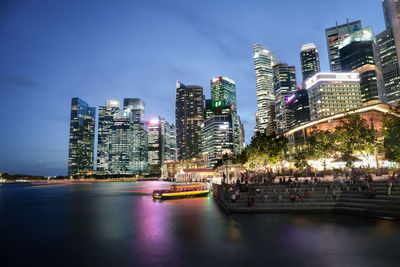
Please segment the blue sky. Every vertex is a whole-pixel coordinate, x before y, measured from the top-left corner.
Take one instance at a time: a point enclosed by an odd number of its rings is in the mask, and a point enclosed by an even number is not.
[[[179,80],[186,84],[198,84],[203,86],[206,97],[210,96],[210,78],[224,74],[237,82],[238,112],[245,124],[246,140],[250,140],[255,123],[254,115],[256,111],[256,92],[252,54],[252,43],[260,43],[276,54],[281,61],[296,66],[299,85],[301,81],[299,54],[302,44],[314,42],[319,50],[322,71],[329,71],[324,28],[335,26],[335,22],[345,23],[347,16],[351,21],[360,19],[364,27],[371,24],[376,34],[384,30],[383,13],[380,0],[285,0],[253,1],[249,0],[197,1],[166,0],[162,1],[86,1],[2,0],[0,6],[0,172],[36,174],[41,175],[66,175],[67,168],[70,102],[72,97],[80,97],[92,106],[104,105],[106,99],[122,99],[126,97],[138,97],[144,99],[146,106],[146,119],[162,115],[170,122],[174,122],[175,81]]]

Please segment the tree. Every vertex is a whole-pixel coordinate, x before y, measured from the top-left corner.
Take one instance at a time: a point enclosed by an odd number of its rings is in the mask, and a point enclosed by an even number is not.
[[[400,164],[400,105],[391,108],[391,111],[384,115],[383,124],[383,131],[384,141],[383,145],[385,150],[385,157],[390,160],[399,164]]]
[[[353,154],[356,152],[365,153],[368,157],[376,147],[375,133],[373,129],[369,128],[367,122],[360,115],[356,114],[349,114],[339,121],[340,124],[335,128],[338,144],[338,149],[343,155],[346,160],[346,166],[350,168],[353,164],[354,159]]]

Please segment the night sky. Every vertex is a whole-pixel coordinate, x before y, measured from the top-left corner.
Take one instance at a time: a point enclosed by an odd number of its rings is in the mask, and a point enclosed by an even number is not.
[[[336,19],[341,24],[345,23],[347,17],[352,21],[360,19],[364,27],[371,24],[376,34],[384,30],[383,13],[380,0],[267,0],[186,1],[180,0],[148,1],[40,1],[1,0],[0,8],[0,172],[33,174],[38,175],[66,175],[67,168],[70,106],[72,97],[79,97],[91,105],[97,107],[104,104],[106,99],[141,98],[146,102],[146,119],[160,115],[174,124],[175,80],[188,84],[203,85],[206,97],[210,97],[210,79],[219,75],[225,75],[235,80],[237,85],[238,112],[245,126],[247,142],[252,137],[255,124],[256,100],[256,89],[252,56],[252,44],[260,43],[276,54],[281,61],[296,66],[299,85],[301,78],[299,54],[302,44],[314,42],[319,50],[322,71],[329,71],[324,29],[335,25]]]

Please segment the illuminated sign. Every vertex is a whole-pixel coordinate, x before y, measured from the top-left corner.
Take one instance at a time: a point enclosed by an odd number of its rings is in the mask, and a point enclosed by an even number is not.
[[[358,82],[360,81],[359,77],[359,73],[317,73],[306,81],[305,83],[306,89],[308,89],[316,84],[320,82]]]
[[[213,104],[214,108],[217,108],[222,106],[222,101],[214,101]]]
[[[289,103],[292,102],[295,97],[295,94],[292,94],[292,95],[288,97],[286,101]]]
[[[212,80],[213,83],[220,82],[221,81],[221,77],[217,77]]]
[[[157,119],[151,119],[149,122],[150,125],[158,125],[159,124],[159,120]]]

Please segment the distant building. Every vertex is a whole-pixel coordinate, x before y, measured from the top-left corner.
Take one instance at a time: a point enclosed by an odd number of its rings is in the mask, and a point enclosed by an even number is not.
[[[213,113],[215,115],[232,113],[233,122],[233,126],[234,144],[233,153],[238,154],[242,151],[243,147],[243,133],[241,129],[241,122],[240,117],[237,113],[236,98],[236,83],[231,79],[225,76],[219,76],[221,77],[216,77],[211,80],[211,90]]]
[[[310,110],[310,117],[311,121],[361,107],[362,103],[360,88],[360,79],[358,73],[318,73],[306,81],[306,90],[308,91]]]
[[[339,46],[340,42],[354,32],[358,31],[362,29],[361,20],[350,22],[347,18],[347,23],[342,25],[338,25],[337,21],[335,27],[327,28],[325,31],[327,45],[329,58],[330,68],[331,72],[338,72],[342,71],[340,56]]]
[[[234,143],[234,122],[233,113],[228,113],[226,114],[221,114],[212,116],[204,122],[201,133],[202,139],[202,151],[203,157],[206,161],[206,168],[213,168],[218,159],[218,157],[224,154],[235,154]]]
[[[287,98],[291,95],[297,90],[296,71],[294,66],[288,66],[287,64],[281,63],[273,67],[274,90],[275,98],[275,104],[276,126],[276,134],[281,135],[287,131],[291,129],[292,115],[287,104]]]
[[[275,105],[271,105],[271,103],[275,103],[274,91],[273,72],[273,66],[279,63],[279,61],[276,56],[263,46],[259,44],[253,44],[253,56],[254,62],[256,83],[257,95],[257,104],[256,127],[256,131],[259,131],[269,133],[275,133],[275,116],[271,116],[271,113],[275,113]]]
[[[101,173],[110,173],[110,157],[112,141],[111,137],[113,132],[112,132],[111,128],[114,124],[114,119],[120,111],[120,100],[107,100],[105,106],[99,106],[98,133],[97,156],[97,171]]]
[[[82,172],[92,171],[94,168],[94,145],[95,123],[95,107],[91,107],[84,101],[78,98],[72,98],[71,107],[70,127],[69,144],[68,169],[68,175],[73,175]]]
[[[205,170],[206,168],[206,164],[204,159],[202,158],[191,158],[193,159],[183,160],[168,160],[163,163],[166,167],[167,173],[167,177],[172,180],[176,178],[178,174],[182,174],[188,171],[189,170],[193,171],[196,170]]]
[[[124,98],[124,110],[130,112],[131,116],[132,132],[132,148],[131,169],[133,174],[148,174],[148,138],[145,119],[145,104],[141,99],[137,98]]]
[[[126,98],[124,101],[124,106],[121,110],[119,100],[110,100],[106,101],[106,106],[99,107],[98,143],[97,166],[98,173],[111,174],[147,174],[148,170],[147,134],[146,127],[144,120],[144,104],[142,100],[137,98]]]
[[[176,89],[175,116],[177,152],[177,156],[179,160],[188,159],[199,157],[201,153],[200,142],[200,136],[201,126],[203,122],[204,110],[204,103],[203,86],[189,85],[187,86],[177,80]]]
[[[306,44],[302,46],[300,54],[301,65],[302,69],[302,73],[303,83],[309,78],[313,76],[317,73],[320,72],[320,66],[319,55],[318,51],[316,47],[313,43],[309,43],[311,44]]]
[[[162,118],[160,117],[157,119],[153,119],[147,122],[148,126],[148,167],[150,175],[160,175],[162,166],[166,160],[176,160],[176,148],[174,133],[175,135],[174,125],[171,125]]]
[[[343,71],[350,72],[356,72],[360,74],[360,86],[362,98],[362,102],[371,104],[379,102],[386,102],[386,98],[385,89],[382,76],[381,65],[379,51],[374,34],[370,26],[359,31],[353,33],[343,40],[339,45],[341,66]]]
[[[303,89],[299,90],[297,90],[297,91],[287,98],[287,104],[290,111],[292,115],[292,119],[291,128],[294,128],[299,126],[310,121],[310,108],[309,103],[308,94],[307,90]]]

